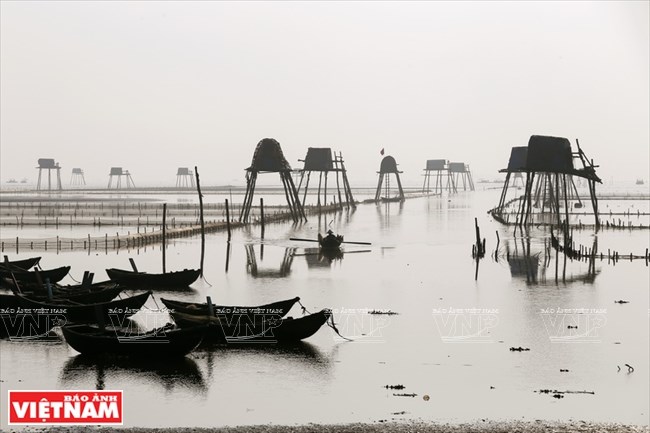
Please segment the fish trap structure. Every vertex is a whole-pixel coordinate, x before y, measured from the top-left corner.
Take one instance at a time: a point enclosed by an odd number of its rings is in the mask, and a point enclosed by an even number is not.
[[[403,172],[398,170],[395,158],[391,156],[386,156],[381,160],[378,182],[375,197],[375,201],[394,202],[398,201],[401,202],[405,200],[404,193],[399,175]],[[390,180],[391,173],[395,176],[398,188],[398,195],[391,197]],[[381,197],[382,185],[384,185],[384,197]],[[386,182],[384,183],[384,178]]]
[[[575,186],[574,178],[580,178],[585,180],[589,189],[590,199],[595,219],[596,230],[600,227],[598,207],[595,185],[602,182],[595,172],[597,167],[585,154],[576,139],[577,152],[573,152],[568,138],[534,135],[529,138],[528,146],[512,147],[507,168],[500,170],[506,177],[498,205],[494,208],[490,212],[497,221],[518,226],[533,224],[542,224],[560,227],[569,224],[570,204],[575,208],[582,208],[583,204]],[[525,176],[524,194],[507,201],[506,200],[511,177],[518,174]],[[513,204],[516,208],[514,222],[509,221],[509,209]]]
[[[194,173],[189,168],[185,167],[179,167],[177,171],[176,180],[176,188],[180,188],[193,189],[197,186],[195,186]]]
[[[72,171],[71,179],[70,184],[72,186],[84,186],[87,184],[86,183],[83,170],[80,168],[73,168]]]
[[[470,191],[474,191],[474,185],[469,165],[462,162],[450,162],[444,159],[438,159],[434,160],[427,160],[426,165],[422,192],[427,193],[442,194],[445,190],[449,193],[454,193],[458,192],[461,182],[465,191],[469,188]],[[431,180],[432,176],[435,180],[434,188],[431,192]]]
[[[246,176],[247,186],[243,204],[239,217],[239,221],[244,223],[249,221],[250,211],[255,190],[258,174],[263,173],[279,173],[282,182],[290,213],[294,222],[302,220],[307,220],[303,206],[300,199],[292,177],[292,170],[290,165],[284,156],[279,142],[271,138],[264,138],[258,143],[254,152],[251,165],[246,169]]]
[[[127,188],[125,189],[136,188],[131,175],[128,170],[125,170],[121,167],[111,167],[109,175],[108,189],[118,189]],[[126,179],[125,180],[125,185],[122,184],[122,178]]]
[[[426,163],[422,193],[428,193],[432,192],[435,194],[442,194],[445,189],[451,191],[454,180],[448,168],[449,161],[445,159],[437,159],[433,160],[427,160]],[[432,176],[435,180],[433,192],[431,189],[431,180]],[[444,187],[443,185],[446,179],[446,184]]]
[[[347,207],[355,206],[354,200],[341,153],[340,151],[338,155],[329,148],[315,148],[309,147],[305,159],[299,161],[304,162],[304,166],[300,172],[300,178],[298,186],[299,194],[304,182],[303,199],[302,203],[305,205],[312,171],[318,173],[319,177],[317,195],[317,206],[327,206],[328,175],[334,171],[336,178],[336,190],[339,204],[342,208],[344,202]],[[345,197],[345,203],[342,198],[341,188]],[[321,191],[322,193],[322,202],[321,199]]]
[[[460,186],[460,182],[462,181],[463,191],[465,191],[469,188],[470,191],[474,191],[474,185],[469,165],[462,162],[449,162],[448,168],[452,181],[453,192],[457,193]]]
[[[62,190],[60,171],[61,167],[59,165],[54,159],[48,158],[39,158],[38,161],[38,167],[36,167],[39,171],[37,185],[37,190],[43,190],[44,185],[41,183],[45,180],[42,178],[43,170],[47,170],[47,190],[50,191],[52,190],[52,172],[54,169],[56,177],[56,181],[55,190]]]

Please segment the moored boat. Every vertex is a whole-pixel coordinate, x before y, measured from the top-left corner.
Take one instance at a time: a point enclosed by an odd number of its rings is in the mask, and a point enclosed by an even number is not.
[[[287,343],[296,342],[311,337],[325,324],[331,315],[331,310],[326,309],[295,319],[291,317],[283,318],[276,315],[261,315],[251,316],[244,314],[228,316],[217,314],[215,318],[207,315],[194,315],[173,311],[169,313],[179,327],[191,327],[203,325],[209,325],[209,330],[206,336],[206,341],[226,343]]]
[[[200,275],[200,270],[192,269],[187,269],[180,271],[161,273],[154,273],[138,272],[112,268],[106,270],[107,275],[112,281],[132,287],[159,288],[183,288],[187,287],[196,281]]]
[[[53,327],[65,324],[66,320],[64,314],[40,314],[37,312],[23,310],[18,297],[14,295],[0,294],[0,338],[7,338],[24,340],[31,339],[38,339],[48,336]]]
[[[125,329],[110,328],[102,329],[96,326],[81,324],[62,326],[62,333],[67,343],[75,350],[82,354],[91,356],[108,354],[117,355],[143,357],[157,357],[184,356],[196,348],[201,342],[206,331],[206,327],[179,328],[169,324],[159,328],[144,332],[132,331]]]
[[[45,302],[54,302],[59,303],[69,301],[76,303],[85,304],[104,302],[109,302],[118,296],[125,287],[111,281],[107,281],[93,284],[87,287],[77,286],[57,286],[51,287],[51,296],[47,288],[24,291],[20,291],[19,293],[30,299]]]
[[[152,293],[150,290],[146,292],[122,299],[115,300],[108,302],[100,302],[88,304],[82,304],[66,300],[58,301],[40,301],[31,299],[24,295],[16,294],[19,304],[22,308],[29,308],[33,310],[41,311],[45,314],[52,314],[63,315],[67,322],[84,323],[96,323],[103,320],[107,324],[120,324],[124,319],[137,313],[144,305]]]
[[[9,261],[6,255],[5,257],[5,261],[0,262],[0,269],[5,268],[10,269],[14,269],[18,268],[19,269],[28,270],[38,265],[42,257],[35,257],[26,259]]]
[[[9,267],[0,267],[0,278],[4,278],[13,281],[14,278],[20,285],[21,283],[29,285],[43,283],[48,279],[52,284],[57,283],[63,279],[70,272],[70,266],[65,266],[47,270],[29,271],[24,269]]]
[[[256,306],[213,305],[212,306],[214,316],[220,315],[229,316],[235,314],[271,314],[283,317],[289,312],[294,305],[300,301],[299,297]],[[208,315],[209,308],[207,303],[196,303],[179,301],[162,298],[160,299],[168,309],[178,312],[190,315]]]

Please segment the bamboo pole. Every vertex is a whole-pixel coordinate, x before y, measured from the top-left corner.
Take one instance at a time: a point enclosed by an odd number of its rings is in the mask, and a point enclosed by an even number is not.
[[[201,236],[201,247],[200,270],[200,274],[203,278],[203,270],[205,251],[205,229],[203,211],[203,197],[201,192],[199,176],[198,168],[195,166],[196,185],[199,198],[200,214]]]
[[[166,224],[167,204],[165,203],[163,204],[162,227],[162,269],[164,275],[166,272]]]
[[[260,207],[261,227],[261,239],[264,239],[265,227],[264,207],[264,203],[263,198],[260,198]]]
[[[225,199],[226,218],[226,222],[228,235],[228,241],[230,241],[231,237],[230,217],[229,207],[229,203],[228,199]]]

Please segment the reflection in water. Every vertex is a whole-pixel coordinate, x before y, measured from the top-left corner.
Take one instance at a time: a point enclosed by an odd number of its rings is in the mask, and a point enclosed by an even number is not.
[[[394,202],[387,202],[377,203],[376,206],[377,215],[379,216],[380,224],[380,228],[385,229],[394,228],[394,225],[391,225],[391,214],[394,214],[394,210],[397,209],[397,215],[401,215],[404,207],[404,201],[400,201],[396,203]]]
[[[258,267],[256,255],[253,244],[247,244],[245,247],[247,258],[247,264],[246,269],[249,274],[255,278],[283,278],[289,276],[293,259],[294,253],[296,249],[295,247],[289,247],[285,248],[284,255],[279,269],[259,269]],[[262,244],[260,254],[260,261],[263,261],[263,246]]]
[[[171,358],[162,360],[147,358],[98,358],[78,355],[66,361],[58,377],[61,382],[69,387],[79,386],[80,383],[86,383],[94,378],[95,389],[101,390],[105,388],[107,380],[118,375],[124,375],[132,377],[142,378],[149,382],[160,383],[167,392],[171,391],[178,387],[188,388],[203,393],[208,390],[203,376],[195,361],[187,357],[176,359]]]
[[[554,275],[553,280],[556,284],[560,282],[565,283],[580,282],[593,284],[596,277],[600,272],[595,265],[596,256],[586,257],[587,268],[586,272],[582,271],[584,262],[580,260],[575,260],[563,252],[561,254],[558,249],[552,250],[552,244],[551,239],[543,238],[544,243],[539,245],[532,243],[530,237],[514,238],[514,251],[512,251],[508,242],[506,240],[506,248],[510,271],[512,277],[525,280],[527,284],[543,284],[547,283],[546,270],[552,266],[550,262],[554,261]],[[597,251],[597,238],[593,242],[593,252]],[[580,267],[580,271],[575,273],[571,270],[576,267]]]
[[[208,369],[208,377],[212,377],[215,368],[219,369],[222,365],[230,365],[230,361],[236,361],[235,364],[242,364],[246,359],[265,360],[279,362],[285,370],[290,371],[294,374],[316,374],[321,375],[330,371],[332,354],[326,355],[315,346],[307,342],[303,341],[291,344],[267,344],[233,343],[225,345],[216,345],[206,349],[200,349],[192,355],[206,357]]]
[[[305,248],[304,255],[309,268],[326,268],[331,266],[333,261],[341,261],[344,255],[343,251],[339,249]]]

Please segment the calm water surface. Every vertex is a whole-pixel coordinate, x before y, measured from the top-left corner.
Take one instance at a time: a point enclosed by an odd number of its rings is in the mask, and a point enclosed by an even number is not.
[[[196,351],[181,361],[89,361],[62,342],[0,342],[0,396],[13,389],[124,389],[126,426],[214,426],[269,423],[280,424],[416,419],[461,422],[484,418],[609,421],[649,425],[649,271],[644,261],[621,261],[615,266],[597,260],[593,269],[587,262],[566,262],[544,246],[549,233],[533,228],[525,238],[492,221],[485,212],[498,201],[498,189],[447,197],[416,198],[401,204],[361,205],[353,212],[312,218],[300,227],[285,223],[267,225],[263,240],[258,226],[234,231],[226,270],[226,233],[207,235],[204,279],[195,283],[190,292],[158,293],[134,319],[147,328],[168,317],[152,311],[161,305],[159,297],[199,300],[208,295],[219,304],[258,304],[299,296],[308,311],[332,308],[340,333],[354,341],[344,341],[327,327],[296,347],[239,346]],[[80,281],[84,270],[95,272],[96,280],[105,279],[105,267],[129,268],[128,257],[134,257],[141,271],[161,271],[160,246],[134,251],[41,253],[43,268],[72,264],[71,276]],[[599,249],[643,254],[649,243],[648,231],[575,232],[576,241],[591,248],[595,238]],[[350,241],[372,242],[371,246],[346,245],[343,260],[320,262],[307,242],[289,241],[290,237],[313,238],[329,226]],[[167,270],[199,267],[200,238],[172,241],[167,251]],[[484,258],[477,269],[471,254],[476,216],[489,254],[495,250],[497,230],[500,237],[500,259]],[[588,391],[590,393],[567,393],[559,400],[539,390]],[[369,315],[368,309],[390,309],[398,315]],[[6,428],[6,405],[0,405],[2,428]],[[529,347],[530,351],[510,351],[510,347]],[[16,235],[4,228],[2,238]],[[385,389],[400,383],[404,390]],[[290,315],[302,314],[297,306]],[[636,368],[628,374],[626,363]]]

